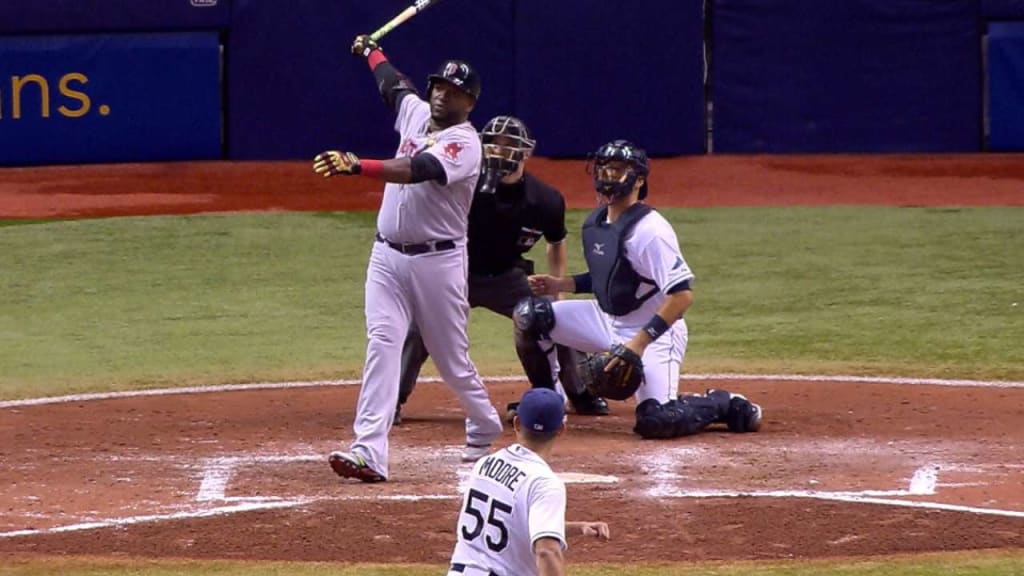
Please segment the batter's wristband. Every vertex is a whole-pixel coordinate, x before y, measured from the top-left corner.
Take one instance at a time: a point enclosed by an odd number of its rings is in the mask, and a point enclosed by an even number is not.
[[[367,177],[378,178],[383,174],[383,160],[360,160],[360,171],[357,173]]]
[[[669,324],[659,315],[655,314],[648,323],[644,326],[643,331],[650,337],[652,341],[656,340],[670,328]]]
[[[584,273],[580,274],[574,275],[572,277],[574,281],[575,288],[574,289],[574,293],[590,293],[593,291],[592,286],[592,279],[590,273]]]
[[[378,49],[374,49],[367,58],[367,60],[370,70],[373,71],[379,64],[389,61],[382,51]]]

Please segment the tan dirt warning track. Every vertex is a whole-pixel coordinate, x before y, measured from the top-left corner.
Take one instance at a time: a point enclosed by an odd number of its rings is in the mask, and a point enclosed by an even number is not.
[[[392,481],[373,486],[341,481],[325,466],[325,454],[350,440],[356,386],[145,397],[0,409],[0,555],[30,553],[444,563],[453,543],[462,419],[451,395],[442,385],[426,384],[412,398],[406,425],[393,432]],[[615,403],[611,418],[574,418],[554,466],[579,482],[569,485],[571,519],[602,519],[613,525],[614,542],[572,541],[571,562],[813,557],[1024,546],[1024,390],[813,382],[714,382],[709,384],[750,394],[765,406],[766,428],[756,436],[713,432],[669,442],[644,442],[631,435],[632,404]],[[945,205],[1024,205],[1024,164],[1013,155],[904,157],[702,157],[655,161],[652,200],[663,206],[830,204]],[[306,162],[62,167],[0,170],[0,217],[59,217],[187,213],[241,210],[373,210],[380,186],[360,178],[326,183],[313,177]],[[592,204],[581,163],[537,160],[537,173],[563,187],[575,208]],[[504,383],[490,386],[497,406],[514,399],[526,384]]]
[[[906,206],[1024,206],[1024,163],[1019,155],[1003,154],[971,155],[869,156],[700,156],[652,160],[651,201],[657,206],[705,207],[710,206],[764,206],[852,204]],[[219,162],[38,167],[0,169],[0,218],[40,218],[180,214],[221,211],[314,210],[375,210],[380,202],[382,186],[365,178],[319,178],[312,173],[310,162],[286,162]],[[537,159],[531,160],[531,170],[564,192],[571,208],[594,206],[594,196],[582,161]]]

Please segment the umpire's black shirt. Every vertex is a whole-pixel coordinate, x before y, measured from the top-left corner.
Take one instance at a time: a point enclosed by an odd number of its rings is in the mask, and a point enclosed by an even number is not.
[[[524,177],[514,184],[499,183],[495,194],[475,192],[469,216],[468,237],[469,268],[470,274],[487,276],[500,274],[518,265],[523,254],[531,249],[542,235],[548,243],[558,243],[566,237],[565,218],[565,200],[559,192],[526,172]]]

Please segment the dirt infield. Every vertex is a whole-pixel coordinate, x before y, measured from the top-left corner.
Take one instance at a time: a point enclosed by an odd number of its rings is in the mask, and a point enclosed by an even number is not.
[[[457,502],[463,422],[451,394],[439,384],[427,384],[412,398],[406,423],[393,431],[392,481],[370,486],[337,479],[324,457],[351,435],[356,386],[132,398],[8,409],[0,413],[5,466],[0,475],[0,555],[23,552],[221,558],[419,562],[444,562],[451,551]],[[1021,485],[1024,408],[1024,389],[963,388],[882,384],[755,382],[714,382],[763,401],[768,423],[759,435],[739,435],[718,431],[669,442],[641,442],[630,433],[632,404],[616,404],[610,418],[573,418],[569,434],[557,452],[556,470],[568,475],[571,519],[606,519],[616,532],[613,544],[574,541],[569,554],[573,561],[677,560],[810,557],[1024,546],[1024,489]],[[491,386],[495,402],[511,401],[525,384],[503,383]]]
[[[451,553],[460,474],[468,469],[458,463],[464,424],[451,394],[440,384],[426,384],[411,399],[405,424],[393,432],[392,479],[381,485],[340,481],[326,465],[325,454],[350,440],[357,386],[337,386],[125,398],[0,408],[0,555],[27,553],[443,563]],[[607,520],[613,528],[614,542],[571,541],[570,562],[819,557],[1024,546],[1024,388],[740,380],[684,383],[685,388],[723,387],[750,395],[764,406],[767,424],[759,435],[737,435],[719,431],[667,442],[642,441],[631,434],[632,403],[616,403],[606,418],[574,418],[553,466],[569,480],[570,519]],[[1024,162],[1013,156],[689,158],[654,163],[653,203],[684,206],[793,204],[1024,205]],[[252,164],[203,163],[0,170],[0,217],[63,217],[245,210],[330,210],[374,208],[379,200],[378,185],[361,179],[323,183],[302,163]],[[537,172],[565,188],[574,207],[591,205],[580,163],[539,161]],[[525,383],[492,383],[492,399],[501,406],[519,395]]]

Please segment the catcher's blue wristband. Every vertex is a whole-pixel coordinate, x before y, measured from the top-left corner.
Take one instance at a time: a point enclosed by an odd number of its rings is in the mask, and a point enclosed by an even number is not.
[[[575,275],[572,276],[575,286],[574,293],[589,293],[593,292],[591,275],[588,272]]]
[[[650,337],[652,341],[656,340],[670,328],[669,324],[659,315],[655,314],[649,322],[645,326],[643,329],[646,334]]]

